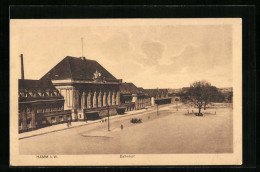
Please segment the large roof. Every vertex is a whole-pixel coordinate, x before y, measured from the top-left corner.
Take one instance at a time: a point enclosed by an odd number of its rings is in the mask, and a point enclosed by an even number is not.
[[[93,79],[94,74],[97,70],[101,75],[102,79],[106,81],[118,82],[118,80],[95,60],[91,60],[87,59],[84,57],[79,58],[75,57],[67,56],[42,77],[41,80],[63,80],[67,79],[78,80],[85,80],[92,81]]]
[[[18,83],[19,85],[18,86],[19,90],[25,89],[28,90],[41,90],[41,89],[45,90],[49,89],[51,90],[55,90],[55,88],[52,83],[51,81],[45,80],[31,80],[25,79],[27,80],[23,79],[25,80],[21,79],[19,79],[19,83]]]
[[[133,94],[137,94],[139,91],[137,87],[132,83],[128,83],[124,82],[126,83],[121,83],[120,87],[118,88],[120,88],[120,92],[125,93]]]

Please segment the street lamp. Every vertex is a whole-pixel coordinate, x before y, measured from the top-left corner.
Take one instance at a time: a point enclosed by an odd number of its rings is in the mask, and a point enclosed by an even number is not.
[[[158,103],[157,106],[157,117],[159,115],[158,112]]]

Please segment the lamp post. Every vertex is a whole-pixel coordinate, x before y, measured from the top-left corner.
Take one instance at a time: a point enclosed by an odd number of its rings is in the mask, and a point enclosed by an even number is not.
[[[158,112],[158,103],[157,106],[157,117],[159,115]]]
[[[176,111],[178,111],[178,99],[177,98],[175,99],[176,105]]]
[[[110,131],[109,120],[109,105],[107,105],[108,113],[108,131]]]

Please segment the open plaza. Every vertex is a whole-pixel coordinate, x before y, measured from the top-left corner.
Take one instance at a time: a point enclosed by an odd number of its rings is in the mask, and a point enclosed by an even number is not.
[[[193,114],[199,110],[179,102],[178,106],[174,103],[171,104],[159,105],[157,111],[157,106],[150,106],[146,109],[126,112],[124,115],[116,115],[110,118],[108,132],[108,121],[104,120],[102,123],[100,119],[86,122],[81,122],[81,125],[75,126],[77,122],[72,123],[72,127],[68,128],[66,124],[55,125],[45,128],[39,129],[39,135],[35,134],[28,134],[25,138],[19,138],[20,154],[30,155],[49,154],[65,155],[84,154],[165,154],[198,153],[233,153],[233,110],[231,104],[225,103],[218,103],[212,104],[207,110],[202,110],[203,116],[196,116]],[[142,119],[142,123],[131,123],[132,118]],[[58,125],[61,129],[54,130]],[[101,119],[108,119],[106,117]],[[45,129],[45,133],[42,131]]]

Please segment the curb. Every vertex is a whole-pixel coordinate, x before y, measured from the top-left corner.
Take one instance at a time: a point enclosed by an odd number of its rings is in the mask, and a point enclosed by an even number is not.
[[[73,127],[59,129],[55,130],[42,133],[32,135],[18,138],[18,140],[20,140],[36,136],[47,134],[51,133],[65,130],[73,128],[80,127],[85,125],[96,124],[94,123],[99,123],[99,120],[91,123],[88,123],[76,126],[71,126]],[[124,115],[121,116],[121,115],[116,118],[112,118],[111,120],[124,117],[133,115],[137,115],[143,112],[139,112],[139,113]],[[145,112],[147,111],[142,111]]]
[[[82,125],[74,126],[66,128],[59,129],[47,132],[36,134],[32,135],[19,138],[18,140],[22,140],[23,139],[32,137],[46,134],[60,131],[69,129],[79,127],[86,125],[88,125],[98,123],[98,121],[94,121],[96,122],[83,124]]]

